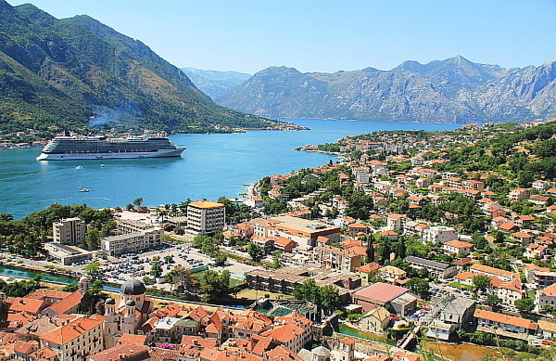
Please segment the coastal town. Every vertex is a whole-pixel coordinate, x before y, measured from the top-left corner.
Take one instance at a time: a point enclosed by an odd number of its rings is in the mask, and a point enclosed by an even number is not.
[[[51,284],[39,277],[24,281],[6,277],[0,282],[4,307],[0,329],[0,351],[4,357],[30,361],[47,359],[75,361],[154,360],[227,361],[279,359],[293,361],[372,361],[457,360],[452,351],[465,344],[468,359],[549,360],[555,357],[553,345],[556,340],[556,269],[554,264],[556,169],[552,163],[556,126],[555,122],[526,122],[519,124],[466,125],[457,130],[440,132],[408,131],[386,131],[347,137],[333,144],[303,146],[300,150],[330,152],[342,160],[288,174],[267,176],[251,186],[241,201],[228,199],[188,201],[148,208],[140,197],[122,208],[94,210],[84,206],[55,205],[19,221],[7,214],[0,215],[0,234],[3,238],[3,266],[68,276],[76,280],[67,284]]]

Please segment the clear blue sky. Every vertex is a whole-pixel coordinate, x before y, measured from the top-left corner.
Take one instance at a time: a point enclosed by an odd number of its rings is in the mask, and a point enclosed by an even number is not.
[[[209,70],[232,70],[254,73],[270,66],[285,66],[294,67],[303,72],[316,71],[331,72],[372,67],[385,70],[393,68],[405,60],[416,60],[422,63],[461,55],[475,62],[500,65],[504,67],[521,67],[540,64],[556,59],[556,0],[312,0],[35,0],[29,1],[7,0],[12,6],[30,2],[59,19],[84,14],[93,17],[120,32],[143,42],[165,59],[179,67],[192,67]]]

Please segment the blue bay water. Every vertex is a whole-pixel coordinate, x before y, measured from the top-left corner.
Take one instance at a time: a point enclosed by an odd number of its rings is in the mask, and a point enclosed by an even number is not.
[[[452,124],[437,124],[328,120],[292,120],[297,124],[309,127],[309,131],[286,132],[266,131],[250,131],[238,134],[183,134],[171,136],[172,142],[187,147],[181,158],[167,159],[38,162],[34,158],[40,154],[40,149],[17,149],[0,151],[0,213],[9,213],[18,218],[43,209],[54,203],[65,204],[86,204],[95,208],[124,206],[137,198],[144,197],[144,204],[150,206],[199,199],[217,200],[221,196],[235,198],[245,190],[245,185],[272,174],[285,174],[295,170],[323,165],[333,158],[326,154],[294,151],[294,148],[308,144],[320,144],[333,142],[347,135],[355,135],[380,130],[447,130],[457,128]],[[91,192],[78,192],[83,188],[89,188]]]

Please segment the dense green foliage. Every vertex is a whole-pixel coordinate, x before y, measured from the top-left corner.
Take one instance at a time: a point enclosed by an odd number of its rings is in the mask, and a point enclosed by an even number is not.
[[[63,218],[80,217],[88,226],[88,232],[85,246],[94,249],[98,248],[98,241],[101,236],[107,236],[111,234],[111,230],[115,227],[115,222],[111,213],[109,210],[98,210],[82,205],[77,205],[67,206],[58,204],[54,204],[44,210],[30,214],[22,220],[14,220],[12,216],[8,214],[4,214],[0,215],[0,243],[3,247],[7,247],[10,252],[22,255],[28,257],[35,256],[41,253],[43,244],[51,239],[52,231],[52,224]]]
[[[0,131],[9,132],[31,129],[46,131],[49,126],[86,132],[89,127],[89,118],[93,116],[91,126],[120,128],[124,130],[134,127],[171,131],[193,132],[226,131],[216,126],[265,128],[273,123],[261,118],[244,114],[218,106],[196,88],[183,72],[160,57],[144,44],[119,33],[88,16],[78,16],[68,19],[57,19],[30,4],[12,7],[3,0],[0,1]]]

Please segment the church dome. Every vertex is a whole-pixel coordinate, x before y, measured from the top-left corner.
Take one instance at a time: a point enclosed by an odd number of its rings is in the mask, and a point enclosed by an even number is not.
[[[122,285],[120,289],[120,293],[124,295],[140,295],[145,293],[146,291],[146,287],[141,281],[133,279],[127,281],[123,284]]]
[[[130,299],[130,301],[129,299],[126,303],[126,306],[134,306],[136,305],[135,301]]]
[[[111,305],[115,304],[115,300],[112,298],[108,298],[105,300],[105,304],[110,305]]]

